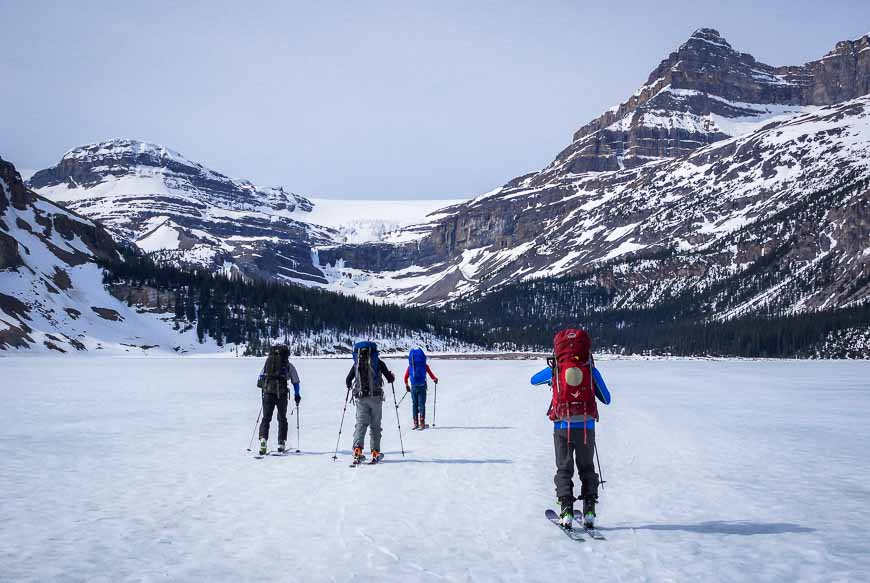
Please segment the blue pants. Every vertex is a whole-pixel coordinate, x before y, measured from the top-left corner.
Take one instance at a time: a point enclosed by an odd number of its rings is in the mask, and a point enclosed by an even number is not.
[[[421,415],[425,420],[425,405],[426,401],[427,385],[423,383],[423,385],[411,385],[412,409],[413,419],[416,423]]]

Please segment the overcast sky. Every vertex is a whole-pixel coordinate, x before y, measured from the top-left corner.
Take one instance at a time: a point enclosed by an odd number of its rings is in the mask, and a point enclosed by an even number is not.
[[[164,144],[218,171],[264,185],[282,185],[301,194],[353,198],[450,198],[475,195],[549,163],[570,141],[573,131],[634,91],[660,61],[699,27],[717,28],[734,47],[772,65],[797,64],[823,56],[839,40],[858,37],[870,30],[870,1],[730,0],[726,2],[623,0],[619,2],[486,2],[482,1],[326,2],[56,2],[0,0],[0,156],[27,170],[53,166],[68,148],[96,141],[125,136]]]

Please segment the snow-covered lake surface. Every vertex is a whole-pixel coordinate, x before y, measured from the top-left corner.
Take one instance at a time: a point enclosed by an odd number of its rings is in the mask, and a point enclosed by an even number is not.
[[[613,393],[613,405],[603,408],[598,438],[604,479],[598,519],[607,541],[572,542],[543,518],[544,509],[554,506],[551,427],[545,416],[549,392],[528,387],[528,377],[542,367],[539,361],[431,361],[440,385],[434,429],[410,432],[410,397],[400,407],[406,457],[400,451],[391,394],[384,411],[384,464],[374,467],[348,468],[354,406],[348,406],[338,462],[332,461],[345,390],[343,384],[348,361],[298,360],[303,389],[301,455],[254,460],[246,450],[260,402],[255,380],[261,359],[153,358],[0,358],[0,581],[549,581],[870,581],[870,397],[868,362],[600,361],[599,366]],[[404,372],[401,361],[388,361],[393,370]],[[295,417],[291,417],[291,441],[295,445]]]

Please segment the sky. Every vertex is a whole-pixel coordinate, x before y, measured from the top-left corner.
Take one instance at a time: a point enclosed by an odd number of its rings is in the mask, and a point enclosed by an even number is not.
[[[870,2],[785,0],[565,2],[414,1],[282,2],[134,2],[0,0],[0,156],[26,171],[53,166],[69,148],[119,136],[163,144],[219,172],[266,186],[281,186],[308,196],[363,199],[463,198],[489,191],[514,177],[546,166],[571,140],[572,132],[643,85],[651,70],[699,27],[716,28],[735,48],[771,65],[799,64],[819,58],[840,40],[858,38],[870,30]]]

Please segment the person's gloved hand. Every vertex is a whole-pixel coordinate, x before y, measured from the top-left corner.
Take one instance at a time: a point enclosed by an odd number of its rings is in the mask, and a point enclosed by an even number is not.
[[[388,372],[386,376],[388,382],[393,383],[395,380],[395,376],[392,372]]]
[[[295,394],[294,399],[294,400],[297,406],[300,403],[301,399],[301,395],[299,394]]]
[[[410,390],[411,390],[409,385],[407,383],[406,386],[406,392],[410,392]]]
[[[439,381],[437,377],[433,379],[433,380],[436,385]]]

